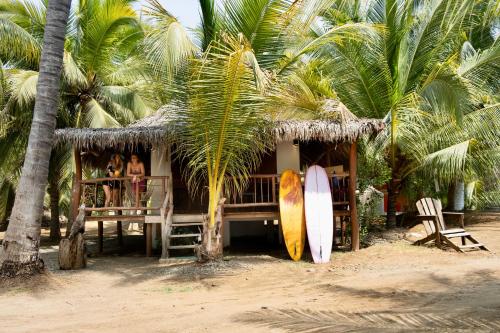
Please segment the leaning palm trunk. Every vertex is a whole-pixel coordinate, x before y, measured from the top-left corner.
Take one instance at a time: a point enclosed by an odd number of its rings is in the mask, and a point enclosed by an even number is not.
[[[0,254],[0,275],[7,276],[25,275],[40,272],[43,267],[43,262],[39,256],[41,221],[43,202],[49,167],[49,161],[56,122],[56,116],[58,108],[60,75],[62,64],[66,28],[70,6],[70,0],[49,0],[44,37],[44,41],[40,64],[40,72],[37,87],[37,93],[31,130],[23,168],[9,225],[2,246]]]

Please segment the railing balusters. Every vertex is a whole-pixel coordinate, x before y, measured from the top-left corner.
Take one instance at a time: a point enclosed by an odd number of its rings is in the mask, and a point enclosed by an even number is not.
[[[136,207],[140,207],[141,202],[140,204],[139,191],[139,182],[135,181],[137,182],[135,184],[131,184],[136,188],[134,188],[135,194],[135,203]]]
[[[276,177],[273,176],[272,179],[272,203],[276,203]]]
[[[254,187],[254,204],[257,200],[257,196],[256,189],[257,191],[256,181],[256,177],[253,177]]]
[[[86,200],[93,200],[92,207],[86,208],[86,211],[115,211],[119,214],[122,210],[140,210],[144,211],[147,205],[147,201],[143,206],[141,199],[141,190],[140,183],[136,183],[134,188],[129,192],[127,190],[126,182],[130,182],[132,185],[132,177],[110,177],[106,178],[98,178],[81,180],[78,185],[81,186],[81,195],[79,199],[79,204],[84,203],[90,205]],[[112,207],[98,207],[99,189],[103,182],[117,182],[118,197],[112,197],[113,203]],[[143,179],[146,183],[146,188],[151,188],[151,191],[161,190],[162,196],[166,196],[169,177],[167,176],[147,176]],[[130,198],[130,205],[133,207],[124,207],[121,199],[126,191],[128,196],[134,196]],[[146,215],[150,211],[158,210],[162,207],[153,207],[145,211]]]
[[[260,186],[261,198],[260,202],[263,203],[263,178],[259,177],[260,182]]]

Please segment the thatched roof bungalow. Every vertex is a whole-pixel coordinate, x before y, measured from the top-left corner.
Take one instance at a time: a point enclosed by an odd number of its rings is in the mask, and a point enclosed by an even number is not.
[[[170,251],[189,249],[193,247],[192,243],[174,243],[182,237],[171,235],[175,227],[186,222],[186,227],[200,225],[207,207],[204,193],[200,193],[195,197],[189,196],[183,179],[181,162],[172,157],[172,147],[179,139],[183,124],[180,106],[168,105],[160,109],[154,114],[124,128],[94,129],[61,129],[56,131],[56,145],[68,144],[74,146],[79,184],[74,192],[73,205],[75,214],[80,203],[86,203],[88,212],[87,222],[94,221],[117,220],[112,216],[101,216],[99,212],[113,210],[119,212],[136,211],[128,216],[125,212],[121,220],[143,223],[147,234],[147,251],[150,255],[155,231],[161,234],[162,259],[168,257]],[[376,134],[384,128],[383,121],[375,119],[357,119],[342,104],[326,104],[327,113],[323,120],[277,120],[265,129],[275,140],[275,150],[262,158],[262,165],[249,182],[248,188],[243,193],[231,194],[224,205],[223,230],[224,244],[228,245],[239,236],[246,236],[255,231],[255,221],[275,221],[271,225],[278,229],[279,221],[279,207],[277,193],[280,173],[286,169],[293,169],[299,172],[309,165],[318,164],[326,168],[343,188],[333,189],[335,225],[339,222],[343,231],[346,223],[352,223],[351,247],[355,250],[359,248],[359,230],[357,222],[355,199],[356,175],[356,142],[363,136]],[[130,151],[139,152],[146,167],[147,193],[136,193],[135,200],[130,200],[128,205],[123,202],[111,208],[99,207],[99,188],[106,179],[82,179],[81,165],[88,156],[101,156],[102,161],[113,152],[120,152],[126,159]],[[337,245],[344,245],[345,237],[341,232]],[[127,178],[119,180],[126,188]],[[240,221],[253,221],[251,226]],[[190,232],[187,237],[199,234]],[[155,225],[162,225],[161,232]],[[88,202],[89,194],[93,199]],[[122,198],[128,197],[123,193]]]

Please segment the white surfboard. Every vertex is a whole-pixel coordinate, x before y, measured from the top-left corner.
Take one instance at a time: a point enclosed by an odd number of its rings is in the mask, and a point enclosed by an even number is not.
[[[332,198],[330,188],[329,179],[324,168],[315,165],[308,168],[305,178],[305,208],[306,224],[308,240],[312,256],[315,263],[329,263],[331,254],[333,239],[333,213]]]

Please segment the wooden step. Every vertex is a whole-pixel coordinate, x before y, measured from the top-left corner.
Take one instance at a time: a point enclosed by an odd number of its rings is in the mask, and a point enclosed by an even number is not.
[[[202,223],[204,215],[200,214],[173,214],[172,219],[173,223],[191,223],[193,222]]]
[[[169,235],[170,238],[182,238],[187,237],[185,238],[194,237],[199,237],[202,235],[198,233],[194,233],[192,234],[181,234]]]
[[[195,244],[190,244],[188,245],[170,245],[169,244],[168,249],[193,249],[199,245]]]
[[[475,248],[484,247],[484,244],[478,243],[474,244],[462,245],[458,245],[459,248],[462,249]]]
[[[460,233],[456,233],[443,235],[447,238],[451,238],[462,237],[469,236],[471,235],[467,232],[464,232]]]
[[[203,224],[198,222],[193,222],[189,223],[172,223],[171,227],[178,227],[195,226],[203,226]]]

